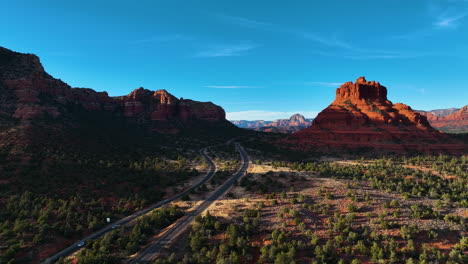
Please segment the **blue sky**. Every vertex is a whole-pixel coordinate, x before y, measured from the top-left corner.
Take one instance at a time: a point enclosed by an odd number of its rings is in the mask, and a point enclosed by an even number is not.
[[[336,89],[340,83],[354,80],[360,76],[379,81],[389,89],[388,98],[394,102],[403,102],[417,109],[427,110],[468,105],[468,0],[375,0],[279,1],[193,1],[189,0],[153,1],[51,1],[1,0],[0,21],[0,45],[16,51],[38,54],[48,73],[76,87],[88,87],[100,91],[108,91],[110,95],[123,95],[140,86],[153,90],[166,89],[176,96],[202,101],[211,101],[225,108],[229,119],[267,119],[286,118],[296,112],[312,117],[333,101]]]

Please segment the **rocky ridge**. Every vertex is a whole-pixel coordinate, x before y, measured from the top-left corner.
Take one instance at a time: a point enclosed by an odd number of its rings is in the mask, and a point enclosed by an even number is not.
[[[251,121],[247,120],[231,120],[230,122],[240,128],[244,128],[253,129],[265,126],[272,123],[273,121],[255,120]]]
[[[301,127],[306,127],[311,125],[313,123],[308,119],[306,119],[303,115],[299,114],[295,114],[288,119],[279,119],[265,126],[276,127],[288,127],[292,126]]]
[[[456,108],[436,110],[428,111],[417,111],[422,115],[426,116],[431,125],[435,128],[441,130],[445,132],[468,132],[468,105],[461,108]]]
[[[143,88],[139,88],[124,96],[111,97],[105,92],[97,92],[91,89],[83,88],[73,88],[59,79],[54,78],[46,73],[38,57],[34,55],[18,53],[0,47],[0,89],[2,93],[0,97],[0,116],[25,123],[29,123],[33,120],[37,121],[46,118],[59,118],[74,114],[68,110],[69,106],[77,106],[87,111],[106,112],[118,118],[122,117],[131,122],[147,124],[153,131],[163,133],[176,133],[182,129],[200,125],[200,123],[212,125],[230,126],[225,117],[225,113],[222,108],[210,102],[204,103],[175,97],[165,90],[150,91]]]
[[[306,128],[312,124],[312,119],[306,119],[303,115],[299,114],[295,114],[288,119],[278,119],[274,121],[266,121],[262,120],[252,121],[242,120],[230,121],[238,127],[252,129],[256,131],[268,132],[279,133],[291,133]]]
[[[441,117],[449,115],[456,112],[460,110],[460,108],[449,108],[447,109],[439,109],[431,110],[427,111],[417,110],[416,111],[422,114],[427,113],[429,113],[436,116]]]
[[[276,120],[269,124],[255,129],[254,130],[258,131],[278,133],[284,133],[286,134],[295,132],[303,129],[311,125],[312,123],[311,119],[306,119],[303,115],[299,114],[295,114],[288,119],[280,119]]]

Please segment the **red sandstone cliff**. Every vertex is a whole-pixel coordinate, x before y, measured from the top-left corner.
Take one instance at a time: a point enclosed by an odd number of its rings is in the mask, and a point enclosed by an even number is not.
[[[118,118],[123,118],[130,122],[147,125],[151,130],[163,133],[175,133],[183,129],[188,128],[207,125],[230,127],[230,123],[225,118],[225,113],[222,108],[210,102],[203,103],[184,99],[178,99],[164,90],[152,91],[141,88],[137,89],[125,96],[109,97],[107,92],[97,92],[91,89],[79,88],[72,88],[62,81],[54,78],[46,73],[38,57],[34,55],[18,53],[0,47],[0,117],[11,122],[19,122],[23,124],[29,124],[45,118],[54,119],[67,118],[74,113],[68,109],[72,106],[81,108],[86,111],[105,113]]]
[[[380,149],[388,151],[418,151],[425,152],[436,151],[467,152],[466,145],[453,141],[442,133],[432,128],[425,116],[414,111],[407,105],[400,103],[393,104],[387,98],[387,89],[376,81],[367,82],[364,77],[359,77],[355,83],[347,82],[336,90],[336,99],[315,118],[311,127],[294,133],[277,142],[290,147],[300,149],[307,149],[313,146],[321,146],[322,151],[327,148],[367,148]]]

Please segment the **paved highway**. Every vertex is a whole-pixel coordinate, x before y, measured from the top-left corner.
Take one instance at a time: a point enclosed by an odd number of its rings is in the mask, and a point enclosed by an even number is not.
[[[200,154],[204,157],[208,164],[210,168],[203,179],[188,189],[168,199],[159,202],[149,207],[144,209],[124,218],[119,220],[84,238],[80,241],[87,241],[96,239],[102,236],[106,233],[113,230],[113,226],[117,225],[118,226],[126,224],[131,221],[151,211],[178,199],[194,190],[209,180],[216,172],[216,167],[214,163],[211,159],[206,153],[207,149],[211,147],[207,147],[200,150]],[[43,264],[50,264],[56,262],[59,258],[63,257],[64,258],[69,256],[81,249],[83,245],[79,246],[77,245],[80,243],[76,243],[66,248],[49,258],[44,261]],[[230,143],[229,140],[226,144]]]
[[[241,145],[235,142],[236,147],[240,154],[242,159],[242,165],[238,171],[227,181],[221,186],[201,204],[190,213],[180,220],[165,233],[155,241],[133,260],[129,264],[147,263],[154,259],[161,249],[163,248],[179,235],[189,226],[196,216],[202,213],[214,202],[220,198],[237,180],[245,174],[249,166],[249,157]]]

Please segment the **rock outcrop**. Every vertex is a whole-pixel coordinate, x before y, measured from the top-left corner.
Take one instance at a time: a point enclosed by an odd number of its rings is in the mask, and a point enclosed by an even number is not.
[[[312,119],[306,119],[303,115],[299,114],[295,114],[288,119],[278,119],[274,121],[270,121],[258,120],[254,121],[240,120],[230,121],[235,125],[242,128],[252,129],[256,131],[278,133],[284,133],[286,134],[301,130],[311,125],[312,123]]]
[[[62,81],[54,78],[46,73],[38,57],[34,55],[18,53],[0,47],[0,117],[27,124],[48,118],[57,119],[63,118],[67,119],[74,114],[69,107],[78,107],[83,110],[105,113],[117,118],[123,118],[130,122],[146,125],[151,130],[162,133],[176,133],[186,128],[208,125],[230,127],[233,127],[225,118],[225,113],[222,108],[210,102],[205,103],[183,99],[178,99],[165,90],[152,91],[141,88],[136,89],[126,96],[111,97],[105,92],[97,92],[91,89],[81,88],[73,88]]]
[[[165,90],[152,91],[142,88],[138,88],[128,95],[115,98],[119,105],[118,109],[122,109],[121,114],[128,119],[151,124],[153,130],[165,133],[174,133],[179,131],[183,128],[197,126],[202,122],[206,124],[222,124],[224,126],[229,126],[229,124],[225,119],[225,113],[222,108],[210,102],[203,103],[186,99],[178,99]]]
[[[312,124],[312,120],[310,119],[306,119],[303,115],[299,114],[295,114],[288,119],[280,119],[276,120],[269,124],[255,129],[257,131],[267,132],[280,133],[284,133],[286,134],[295,132],[303,129],[308,127]]]
[[[460,110],[460,108],[450,108],[446,109],[439,109],[427,111],[417,111],[419,112],[428,113],[432,114],[436,116],[440,116],[441,117],[449,115],[456,112]]]
[[[368,82],[364,77],[359,77],[355,83],[349,82],[345,83],[336,90],[336,99],[314,119],[312,126],[303,130],[296,132],[285,138],[278,141],[280,144],[299,149],[308,149],[319,145],[322,150],[340,148],[354,149],[359,148],[368,148],[387,151],[444,152],[463,152],[467,150],[464,144],[450,138],[432,127],[426,117],[414,111],[407,105],[400,103],[393,104],[387,98],[387,88],[378,82],[372,81]]]
[[[272,127],[292,127],[290,126],[299,127],[306,127],[311,125],[313,123],[308,119],[306,119],[303,115],[299,114],[295,114],[288,119],[280,119],[276,120],[270,124],[266,125]]]
[[[247,120],[231,120],[230,122],[237,126],[238,127],[242,128],[253,129],[265,126],[266,126],[274,121],[255,120],[251,121]]]
[[[461,108],[442,109],[438,110],[427,111],[417,111],[426,117],[431,125],[432,126],[437,129],[446,132],[468,132],[468,105]]]

